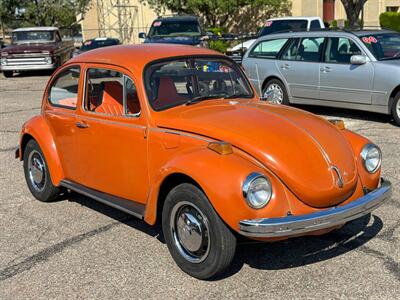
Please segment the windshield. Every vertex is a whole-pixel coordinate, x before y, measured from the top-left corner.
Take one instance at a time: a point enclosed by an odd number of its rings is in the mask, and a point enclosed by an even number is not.
[[[97,48],[110,46],[114,45],[118,45],[120,43],[116,40],[96,40],[98,41],[93,40],[89,40],[84,42],[81,48],[81,50],[85,51],[95,49]]]
[[[160,63],[153,64],[145,70],[145,81],[147,96],[150,103],[154,110],[158,111],[167,109],[178,105],[191,104],[208,99],[237,98],[253,98],[253,93],[246,78],[237,65],[223,58],[186,58],[182,59],[171,60]]]
[[[159,21],[155,21],[152,25],[149,33],[149,37],[158,37],[189,36],[201,36],[201,30],[198,22],[194,21],[179,21],[171,22]]]
[[[54,40],[54,31],[19,31],[17,32],[13,32],[12,35],[12,39],[13,43],[34,43],[53,42]]]
[[[368,35],[360,37],[362,41],[367,47],[375,57],[377,60],[381,60],[396,59],[400,58],[400,33],[383,33],[381,34],[376,34]]]
[[[267,21],[264,25],[264,26],[259,32],[259,36],[263,36],[269,34],[285,31],[294,31],[305,30],[307,29],[308,21],[306,20],[281,20],[277,21]]]

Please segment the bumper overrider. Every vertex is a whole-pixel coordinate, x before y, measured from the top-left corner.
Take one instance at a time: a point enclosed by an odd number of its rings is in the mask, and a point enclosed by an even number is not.
[[[284,217],[276,218],[248,219],[239,222],[240,232],[244,236],[260,238],[283,237],[306,234],[310,232],[331,228],[345,223],[361,217],[369,213],[380,206],[383,202],[391,197],[392,193],[391,182],[382,179],[380,187],[349,203],[342,206],[338,206],[314,213],[296,216],[292,215]]]

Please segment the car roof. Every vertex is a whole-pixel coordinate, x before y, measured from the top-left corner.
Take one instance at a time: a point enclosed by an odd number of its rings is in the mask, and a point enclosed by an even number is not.
[[[25,28],[18,28],[12,31],[13,32],[30,31],[51,31],[58,30],[58,28],[56,27],[27,27]]]
[[[383,33],[396,33],[396,32],[392,30],[382,29],[362,29],[364,30],[359,30],[351,31],[354,35],[358,36],[371,35]]]
[[[197,16],[191,15],[168,15],[164,16],[158,16],[155,21],[173,21],[177,20],[184,21],[197,21],[199,20]]]
[[[68,64],[79,63],[103,63],[120,66],[140,71],[149,63],[156,60],[183,56],[210,55],[226,57],[224,55],[218,52],[204,48],[193,47],[193,46],[169,44],[159,44],[156,43],[152,44],[126,45],[111,46],[100,48],[85,52],[76,57],[69,60]]]
[[[268,21],[273,21],[290,20],[321,20],[321,18],[317,16],[303,17],[297,17],[291,16],[289,17],[280,17],[268,19]]]

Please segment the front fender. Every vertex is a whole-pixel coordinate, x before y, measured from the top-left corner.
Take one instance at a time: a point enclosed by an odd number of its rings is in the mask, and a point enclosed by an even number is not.
[[[233,154],[227,155],[221,155],[204,147],[190,150],[185,153],[180,153],[168,161],[155,176],[146,208],[145,217],[145,221],[151,224],[155,223],[157,215],[157,203],[161,185],[168,176],[176,173],[183,174],[190,177],[200,186],[214,208],[221,218],[235,231],[239,231],[239,221],[243,219],[256,218],[260,217],[285,216],[290,209],[286,200],[286,194],[282,184],[273,174],[240,155],[236,149]],[[248,206],[242,195],[242,185],[246,177],[253,172],[258,172],[266,175],[271,181],[274,192],[269,204],[265,207],[257,210]]]
[[[25,123],[22,128],[20,136],[19,145],[20,160],[23,160],[23,157],[26,144],[30,138],[34,138],[39,145],[45,157],[46,162],[50,173],[50,177],[53,185],[58,186],[60,182],[64,177],[63,169],[61,162],[51,130],[43,116],[39,115],[32,118]]]

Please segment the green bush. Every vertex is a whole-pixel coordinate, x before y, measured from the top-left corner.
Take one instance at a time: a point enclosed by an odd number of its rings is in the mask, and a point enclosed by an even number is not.
[[[336,20],[332,20],[330,24],[330,28],[337,29],[338,27],[338,21]],[[356,26],[359,26],[361,28],[363,27],[363,23],[361,19],[360,19],[356,22]],[[348,20],[345,20],[344,22],[344,26],[345,28],[349,28],[349,25]]]
[[[381,27],[387,29],[391,29],[396,31],[400,31],[400,13],[398,12],[383,12],[385,13],[381,13],[379,17]]]
[[[211,40],[209,46],[210,49],[224,53],[225,53],[228,47],[228,43],[226,41],[216,40]],[[226,33],[228,31],[224,28],[208,28],[207,31],[212,33],[217,36],[221,36],[222,33]]]

